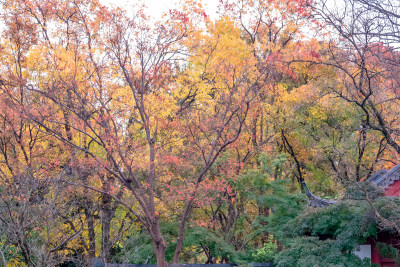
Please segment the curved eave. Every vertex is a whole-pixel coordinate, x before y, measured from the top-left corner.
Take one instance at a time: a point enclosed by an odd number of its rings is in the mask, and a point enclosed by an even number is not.
[[[303,180],[302,185],[305,190],[305,192],[309,199],[309,205],[313,207],[326,207],[337,203],[337,201],[334,201],[323,199],[314,195],[308,188],[305,182]]]

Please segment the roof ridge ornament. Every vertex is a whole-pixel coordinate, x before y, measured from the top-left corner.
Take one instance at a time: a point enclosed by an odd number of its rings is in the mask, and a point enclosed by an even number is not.
[[[313,207],[326,207],[339,202],[325,199],[318,197],[311,192],[304,181],[302,181],[301,184],[305,191],[305,192],[309,199],[309,205]]]

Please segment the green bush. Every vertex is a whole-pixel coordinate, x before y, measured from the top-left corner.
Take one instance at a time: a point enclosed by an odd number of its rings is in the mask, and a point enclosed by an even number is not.
[[[377,244],[376,245],[379,252],[380,256],[387,258],[389,258],[394,259],[397,264],[399,263],[399,255],[398,250],[394,247],[390,245],[385,243],[377,242]]]
[[[277,252],[278,248],[278,247],[272,236],[270,235],[267,243],[264,243],[264,247],[259,249],[252,255],[255,263],[261,263],[268,262],[272,262]]]

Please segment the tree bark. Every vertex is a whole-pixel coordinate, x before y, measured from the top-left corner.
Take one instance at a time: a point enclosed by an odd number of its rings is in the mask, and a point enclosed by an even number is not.
[[[159,227],[159,220],[156,216],[153,221],[151,228],[151,234],[152,236],[154,249],[157,262],[157,267],[168,267],[168,265],[166,261],[165,256],[166,245]]]
[[[88,255],[89,259],[90,260],[96,256],[95,253],[96,249],[95,248],[95,236],[94,223],[93,216],[90,211],[86,207],[85,210],[85,214],[87,222],[88,229],[89,247]]]
[[[111,203],[112,199],[109,195],[103,194],[102,196],[103,200],[102,215],[102,258],[104,262],[111,262],[111,249],[112,245],[110,241],[111,219],[112,221],[113,213],[111,209]]]

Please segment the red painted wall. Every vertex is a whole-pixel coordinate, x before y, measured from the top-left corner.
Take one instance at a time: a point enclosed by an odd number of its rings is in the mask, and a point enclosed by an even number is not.
[[[376,246],[375,242],[366,242],[370,244],[371,244],[371,263],[375,263],[380,264],[380,258],[377,248],[376,250]]]
[[[394,260],[392,259],[387,258],[383,258],[379,255],[378,250],[377,250],[375,241],[369,240],[366,243],[371,245],[371,263],[375,263],[378,264],[383,267],[397,267]]]
[[[385,190],[385,195],[388,196],[400,196],[400,180],[399,180],[397,181],[396,181]]]

